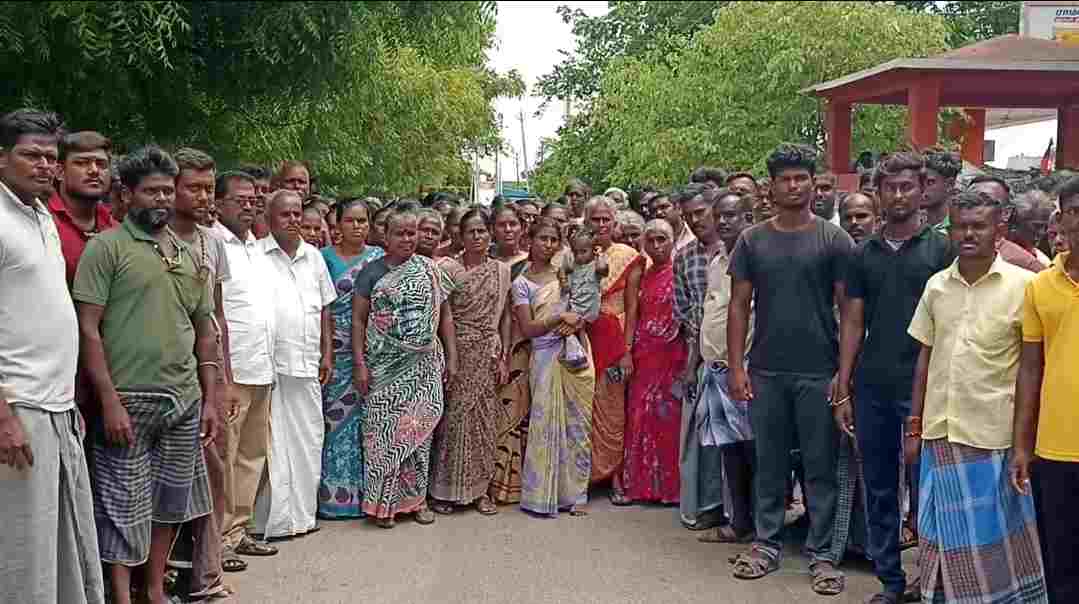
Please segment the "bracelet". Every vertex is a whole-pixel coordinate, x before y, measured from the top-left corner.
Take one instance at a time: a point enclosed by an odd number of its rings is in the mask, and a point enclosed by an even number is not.
[[[197,366],[199,368],[210,366],[214,367],[216,370],[220,371],[220,366],[217,362],[213,361],[205,361],[203,362],[199,362]]]
[[[905,437],[910,438],[922,438],[922,433],[920,429],[918,430],[912,430],[904,434]]]
[[[850,401],[852,397],[849,394],[838,401],[833,402],[829,400],[829,407],[836,408],[842,406],[846,404]]]

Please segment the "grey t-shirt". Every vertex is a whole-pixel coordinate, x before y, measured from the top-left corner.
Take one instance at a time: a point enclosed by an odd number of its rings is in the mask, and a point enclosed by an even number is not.
[[[749,368],[764,371],[831,376],[838,368],[838,327],[834,311],[834,284],[845,280],[847,262],[854,245],[848,233],[828,221],[815,217],[813,224],[800,232],[780,232],[768,221],[749,228],[739,238],[732,255],[730,273],[735,281],[750,281],[754,288],[756,327]]]

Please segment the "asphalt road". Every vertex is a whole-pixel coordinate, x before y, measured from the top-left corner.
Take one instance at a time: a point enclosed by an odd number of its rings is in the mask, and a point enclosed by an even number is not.
[[[321,532],[279,544],[281,553],[271,558],[247,558],[249,570],[226,576],[237,593],[229,602],[298,604],[317,603],[384,603],[403,604],[437,602],[509,604],[571,604],[674,603],[731,604],[861,603],[879,587],[867,562],[845,564],[847,591],[838,597],[819,597],[811,591],[805,560],[791,544],[780,571],[761,580],[748,582],[731,578],[728,558],[746,547],[698,543],[696,534],[681,528],[674,508],[650,507],[613,508],[605,497],[591,504],[589,516],[546,519],[526,515],[513,506],[502,507],[498,516],[486,517],[469,510],[448,517],[440,515],[433,526],[421,526],[407,519],[391,530],[380,529],[365,521],[323,522]]]

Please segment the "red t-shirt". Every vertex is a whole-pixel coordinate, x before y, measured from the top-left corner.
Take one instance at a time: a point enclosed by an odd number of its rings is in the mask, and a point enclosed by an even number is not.
[[[89,232],[85,232],[73,222],[59,194],[54,193],[48,203],[48,209],[52,213],[59,236],[63,255],[65,259],[67,281],[70,289],[73,282],[79,260],[89,239],[98,233],[105,231],[116,225],[112,217],[108,206],[101,203],[97,204],[95,211],[95,229]]]

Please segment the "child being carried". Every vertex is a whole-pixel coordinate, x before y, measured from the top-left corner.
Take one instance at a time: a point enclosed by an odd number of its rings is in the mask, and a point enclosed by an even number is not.
[[[568,298],[567,310],[578,315],[587,323],[593,323],[599,315],[601,296],[601,281],[608,273],[608,266],[604,256],[597,255],[592,232],[586,228],[579,228],[569,239],[571,254],[562,254],[562,265],[559,272],[563,298]],[[560,361],[572,371],[581,371],[589,366],[589,354],[575,334],[570,334],[564,338],[562,350],[559,356]]]

